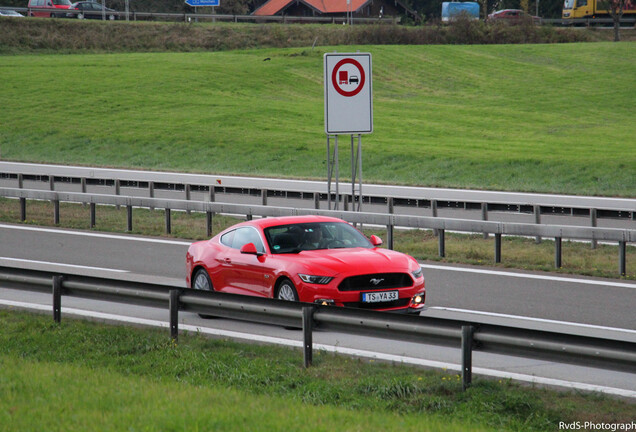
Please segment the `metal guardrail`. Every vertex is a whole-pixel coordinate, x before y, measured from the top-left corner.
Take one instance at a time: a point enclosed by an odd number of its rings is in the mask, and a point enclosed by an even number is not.
[[[305,368],[312,364],[313,348],[312,331],[320,329],[374,337],[390,338],[394,340],[414,341],[461,348],[463,388],[469,387],[472,379],[472,351],[479,351],[587,365],[593,364],[603,368],[636,372],[636,337],[617,332],[601,337],[572,332],[560,333],[528,328],[507,326],[485,322],[470,322],[450,319],[414,316],[286,301],[188,289],[152,284],[144,284],[117,280],[5,267],[0,266],[0,284],[7,288],[51,292],[53,296],[52,308],[54,321],[61,322],[62,295],[169,309],[171,338],[178,340],[179,311],[184,311],[241,320],[299,328],[303,328],[303,354]]]
[[[191,22],[201,21],[214,22],[236,22],[267,23],[271,22],[278,23],[325,23],[338,24],[342,23],[347,19],[343,16],[339,17],[334,16],[330,17],[290,16],[286,15],[280,16],[267,16],[215,14],[191,13],[171,13],[131,11],[127,13],[124,11],[106,11],[106,16],[112,15],[116,16],[118,20],[157,20]],[[82,11],[46,8],[5,8],[25,13],[30,17],[32,12],[39,12],[50,13],[53,17],[70,18],[75,16]],[[364,17],[351,17],[355,24],[398,24],[402,21],[400,16],[393,17],[385,16],[381,18],[373,17],[366,18]],[[101,15],[101,11],[95,11],[92,15]]]
[[[122,188],[144,190],[144,194],[151,198],[161,191],[182,191],[185,199],[189,199],[191,192],[205,193],[210,201],[215,201],[215,194],[260,197],[262,205],[267,205],[268,198],[282,198],[290,200],[310,200],[317,209],[321,202],[329,201],[325,182],[282,179],[258,178],[115,169],[6,162],[0,161],[0,180],[22,188],[25,182],[42,183],[49,191],[65,185],[78,187],[80,192],[87,192],[87,188],[113,188],[115,194],[119,194]],[[581,216],[590,218],[590,226],[596,226],[597,219],[615,219],[636,221],[636,199],[519,193],[491,191],[478,191],[416,187],[373,185],[365,184],[362,203],[371,207],[384,206],[390,214],[408,208],[429,209],[434,217],[440,209],[480,210],[483,221],[488,219],[488,212],[500,212],[533,214],[535,223],[540,223],[542,214]],[[348,185],[344,183],[338,200],[346,211],[351,201],[351,195],[346,192]],[[332,190],[332,202],[337,200]]]
[[[214,202],[92,194],[8,188],[0,188],[0,197],[17,198],[20,202],[20,219],[26,221],[26,200],[46,200],[54,202],[54,221],[57,225],[60,220],[59,202],[90,203],[91,228],[95,225],[96,215],[96,204],[120,206],[125,206],[127,210],[127,230],[132,232],[133,220],[133,208],[137,207],[165,209],[166,221],[166,232],[170,232],[171,210],[202,212],[207,214],[207,235],[212,236],[212,219],[214,214],[241,214],[250,219],[254,216],[269,217],[313,214],[331,216],[356,224],[387,226],[387,246],[392,250],[394,246],[394,227],[429,229],[435,230],[438,235],[438,252],[441,257],[445,257],[445,231],[493,234],[495,238],[495,263],[502,262],[502,235],[541,237],[555,238],[555,267],[560,268],[562,264],[562,238],[598,241],[617,242],[619,247],[618,266],[621,276],[626,274],[626,244],[632,242],[636,242],[636,230],[552,225],[544,225],[458,219],[448,219],[433,217],[357,212],[236,204]]]

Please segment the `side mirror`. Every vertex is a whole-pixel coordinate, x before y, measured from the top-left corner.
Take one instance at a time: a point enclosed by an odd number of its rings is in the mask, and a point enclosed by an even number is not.
[[[383,242],[381,238],[375,235],[373,235],[370,237],[370,241],[373,246],[377,247],[383,244]]]
[[[259,255],[255,245],[252,243],[247,243],[240,248],[240,253],[242,254],[246,254]]]

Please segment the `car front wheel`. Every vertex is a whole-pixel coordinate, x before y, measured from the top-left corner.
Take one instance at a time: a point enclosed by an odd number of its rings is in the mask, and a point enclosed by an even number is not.
[[[79,13],[77,16],[77,17],[79,20],[83,20],[85,17],[83,13]]]
[[[199,268],[192,279],[191,287],[196,290],[207,291],[214,291],[212,283],[208,274],[205,269]],[[198,314],[202,318],[215,318],[214,316],[206,314]]]
[[[280,300],[293,301],[298,301],[298,295],[293,283],[288,279],[284,279],[280,284],[278,288],[276,298]]]

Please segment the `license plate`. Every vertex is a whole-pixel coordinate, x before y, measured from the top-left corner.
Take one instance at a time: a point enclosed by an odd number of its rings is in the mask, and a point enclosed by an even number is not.
[[[400,299],[399,298],[399,291],[382,291],[380,292],[362,293],[362,302],[367,303],[384,302],[388,302]]]

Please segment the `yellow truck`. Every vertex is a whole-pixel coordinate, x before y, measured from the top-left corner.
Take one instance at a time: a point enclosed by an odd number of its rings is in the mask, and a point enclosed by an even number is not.
[[[562,15],[563,19],[596,18],[606,18],[610,17],[608,6],[612,0],[565,0]],[[636,16],[636,1],[632,0],[624,9],[624,13],[623,17]]]

